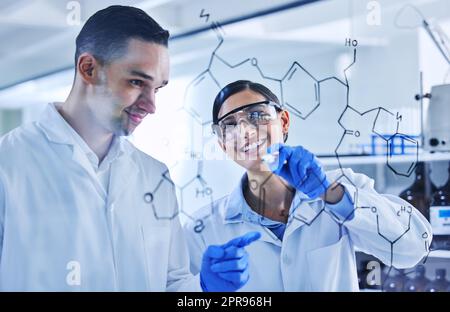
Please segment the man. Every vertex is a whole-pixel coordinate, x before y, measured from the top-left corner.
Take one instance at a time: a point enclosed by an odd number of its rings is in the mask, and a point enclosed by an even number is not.
[[[76,72],[71,92],[65,102],[50,104],[41,119],[35,123],[23,126],[4,136],[0,142],[0,290],[72,291],[149,290],[153,291],[176,290],[233,291],[243,286],[249,278],[247,265],[248,257],[244,247],[260,237],[258,233],[250,233],[219,246],[212,246],[205,252],[201,273],[194,277],[189,272],[189,258],[179,222],[176,216],[177,204],[171,183],[160,182],[162,173],[167,169],[165,165],[138,150],[122,137],[131,134],[147,114],[155,113],[155,93],[169,81],[168,33],[143,11],[132,7],[111,6],[94,14],[85,24],[76,40],[75,68]],[[217,263],[223,263],[239,270],[216,273]],[[157,189],[150,205],[143,195]]]

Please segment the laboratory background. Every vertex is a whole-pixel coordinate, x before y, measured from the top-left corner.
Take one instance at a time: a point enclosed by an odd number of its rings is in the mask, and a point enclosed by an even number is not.
[[[450,291],[450,0],[318,0],[298,1],[276,0],[171,0],[117,1],[1,0],[0,8],[0,136],[23,124],[36,121],[48,103],[65,100],[73,83],[75,38],[86,19],[95,12],[112,4],[132,5],[143,9],[171,32],[169,47],[171,62],[170,84],[158,93],[156,113],[147,117],[129,138],[138,148],[166,164],[171,171],[160,176],[161,183],[174,183],[179,203],[172,215],[160,215],[152,200],[157,194],[158,189],[149,189],[147,194],[138,194],[159,218],[180,218],[182,222],[192,219],[195,211],[230,193],[244,170],[225,157],[211,129],[212,107],[216,94],[227,84],[238,79],[247,79],[267,85],[280,98],[282,105],[291,113],[291,126],[287,144],[303,146],[317,155],[326,169],[352,168],[373,178],[377,192],[398,195],[416,207],[432,224],[434,238],[426,256],[415,268],[400,270],[385,265],[372,257],[357,251],[359,286],[364,291]],[[202,219],[196,219],[198,230],[203,226]],[[395,250],[395,238],[386,238],[392,245]],[[378,235],[383,236],[381,223]]]

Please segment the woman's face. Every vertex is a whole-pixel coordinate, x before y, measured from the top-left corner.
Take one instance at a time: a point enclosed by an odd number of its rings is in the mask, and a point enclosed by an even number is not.
[[[226,139],[219,138],[219,143],[226,154],[240,165],[246,169],[254,171],[269,170],[262,163],[262,156],[266,154],[267,148],[271,145],[277,143],[283,143],[283,134],[287,133],[289,125],[289,115],[287,111],[276,112],[276,118],[270,121],[268,124],[256,126],[248,122],[246,118],[247,114],[241,112],[233,114],[236,127],[231,131],[232,135],[227,135]],[[251,90],[245,90],[231,96],[223,103],[218,115],[219,119],[226,114],[231,111],[251,103],[266,101],[264,96]]]

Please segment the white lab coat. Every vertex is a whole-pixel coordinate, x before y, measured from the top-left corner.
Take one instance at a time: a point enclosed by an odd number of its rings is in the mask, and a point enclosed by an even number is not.
[[[363,174],[356,174],[350,169],[344,169],[345,177],[338,179],[341,170],[326,172],[331,181],[339,180],[358,207],[354,212],[354,217],[343,222],[346,218],[335,215],[321,199],[309,200],[305,194],[299,192],[295,194],[287,227],[282,242],[270,230],[260,225],[246,221],[242,217],[244,199],[240,183],[230,195],[214,202],[212,215],[207,217],[212,208],[206,207],[197,213],[197,218],[204,217],[204,230],[198,234],[194,228],[200,229],[199,222],[190,222],[184,226],[187,237],[191,260],[191,272],[195,274],[199,271],[203,251],[209,244],[222,244],[230,239],[250,231],[260,231],[262,238],[248,246],[250,280],[240,291],[359,291],[358,285],[355,256],[356,249],[375,256],[383,262],[398,268],[405,268],[415,266],[426,254],[432,238],[431,226],[423,216],[406,202],[395,196],[378,194],[374,189],[374,181]]]
[[[190,274],[187,247],[178,218],[166,218],[173,215],[177,208],[173,184],[161,178],[166,169],[165,165],[138,150],[125,139],[120,137],[122,153],[111,164],[111,175],[107,196],[86,156],[61,129],[63,120],[51,104],[38,122],[21,127],[4,136],[0,142],[0,289],[10,291],[168,291],[182,290],[201,291],[199,279]],[[143,196],[148,192],[155,192],[152,204],[146,203]]]

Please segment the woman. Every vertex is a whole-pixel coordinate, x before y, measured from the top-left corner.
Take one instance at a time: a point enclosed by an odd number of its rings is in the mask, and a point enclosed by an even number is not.
[[[289,113],[281,107],[278,99],[271,91],[261,84],[240,80],[226,86],[216,97],[213,108],[213,126],[221,149],[239,165],[247,170],[231,194],[214,202],[212,215],[204,220],[204,230],[198,234],[195,230],[195,222],[185,225],[191,260],[191,272],[198,273],[206,246],[221,243],[250,231],[260,231],[262,238],[248,247],[250,276],[248,282],[241,290],[246,291],[358,291],[358,284],[355,257],[355,249],[375,256],[386,264],[399,268],[413,267],[425,256],[432,237],[430,224],[415,208],[396,196],[378,194],[374,189],[374,181],[368,177],[348,169],[325,172],[313,154],[300,146],[292,147],[282,144],[287,140],[290,121]],[[246,263],[230,267],[225,263],[216,268],[216,272],[233,269],[239,271],[246,269]],[[204,215],[205,211],[198,211],[198,217]]]

